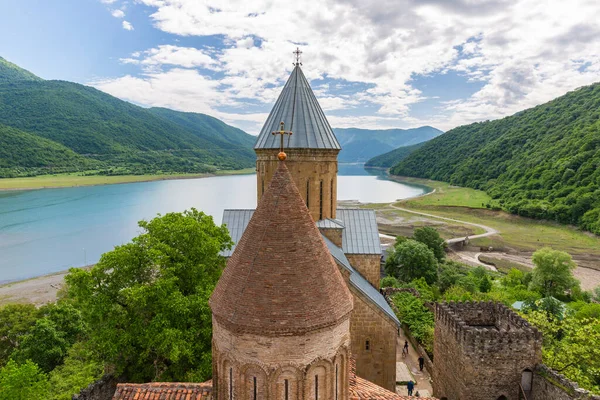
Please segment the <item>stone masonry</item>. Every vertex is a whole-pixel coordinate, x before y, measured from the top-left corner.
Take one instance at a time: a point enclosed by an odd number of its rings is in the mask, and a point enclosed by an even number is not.
[[[309,210],[314,221],[327,218],[335,218],[337,203],[337,155],[340,150],[326,149],[308,149],[286,148],[285,151],[287,155],[286,164],[303,199]],[[256,163],[257,181],[257,204],[266,190],[278,164],[277,152],[270,149],[256,149],[257,159]]]
[[[501,303],[487,302],[477,302],[455,303],[437,303],[435,311],[436,316],[434,348],[433,388],[435,397],[448,400],[492,400],[504,397],[508,400],[519,400],[520,385],[523,374],[532,372],[541,361],[542,334],[519,316]]]
[[[346,254],[346,256],[351,265],[366,279],[376,288],[380,287],[381,268],[380,255],[376,254]]]

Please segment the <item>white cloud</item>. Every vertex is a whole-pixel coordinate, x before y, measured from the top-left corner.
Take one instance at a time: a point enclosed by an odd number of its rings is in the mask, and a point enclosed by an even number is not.
[[[132,24],[130,22],[126,21],[122,21],[122,25],[123,29],[130,31],[134,30],[134,28]]]
[[[382,124],[387,127],[409,124],[429,124],[445,129],[464,123],[504,116],[549,100],[577,87],[598,80],[600,68],[600,10],[596,0],[550,1],[526,0],[487,0],[476,2],[468,0],[380,0],[377,7],[362,0],[314,0],[308,8],[304,2],[281,0],[205,0],[137,0],[154,10],[150,18],[159,30],[181,36],[219,36],[224,38],[219,51],[166,45],[143,50],[121,61],[142,66],[145,75],[117,79],[100,86],[112,93],[128,94],[128,84],[137,92],[136,103],[170,105],[177,109],[202,110],[217,115],[223,105],[238,107],[242,116],[248,98],[269,105],[275,100],[291,68],[291,51],[298,42],[303,52],[304,71],[308,79],[332,78],[339,82],[358,83],[363,86],[350,95],[340,94],[338,85],[320,86],[317,92],[324,109],[337,112],[330,118],[333,125],[363,124],[373,127]],[[453,70],[484,85],[472,96],[441,103],[426,117],[412,115],[411,106],[429,97],[415,87],[414,78],[423,75],[433,76]],[[218,80],[209,79],[194,69],[194,86],[202,79],[208,79],[212,89],[201,96],[195,96],[180,87],[181,82],[171,85],[164,80],[183,67],[207,69],[220,72]],[[260,128],[259,113],[252,113],[245,122],[257,121],[254,131]],[[124,29],[134,29],[128,22],[123,21]],[[160,95],[155,85],[162,81]]]
[[[118,0],[99,0],[102,2],[100,3],[107,4],[112,4],[116,2]]]
[[[124,11],[120,10],[121,9],[116,9],[111,12],[111,15],[116,18],[124,18],[125,16],[125,15]]]

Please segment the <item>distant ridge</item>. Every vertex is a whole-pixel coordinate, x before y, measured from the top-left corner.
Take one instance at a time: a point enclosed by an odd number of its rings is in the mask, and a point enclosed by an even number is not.
[[[179,112],[160,108],[146,109],[121,100],[91,87],[64,81],[45,81],[5,60],[0,58],[0,124],[13,128],[12,137],[19,134],[23,140],[12,140],[5,151],[15,155],[0,166],[0,177],[44,174],[49,173],[81,171],[83,167],[89,167],[102,174],[186,173],[208,172],[217,169],[240,169],[254,166],[255,156],[252,147],[256,138],[205,114]],[[68,149],[87,161],[82,163],[74,163],[72,158],[63,160],[53,157],[43,158],[32,164],[27,158],[24,143],[33,141],[35,137],[46,139],[36,141],[36,146]]]
[[[422,147],[427,142],[424,142],[409,146],[403,146],[386,153],[380,155],[372,158],[365,163],[365,166],[369,167],[388,168],[393,166],[402,160],[407,157],[413,152]]]
[[[376,130],[353,128],[335,128],[334,132],[343,149],[337,158],[341,162],[365,162],[374,157],[391,151],[399,147],[412,145],[427,141],[442,134],[443,132],[435,128],[428,126],[410,129],[394,129]]]
[[[600,82],[577,89],[549,102],[502,119],[457,127],[430,141],[401,161],[391,169],[391,174],[427,178],[485,190],[507,211],[523,216],[574,224],[600,235]]]

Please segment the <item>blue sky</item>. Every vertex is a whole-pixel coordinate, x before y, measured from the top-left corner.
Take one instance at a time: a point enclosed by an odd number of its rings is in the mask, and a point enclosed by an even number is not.
[[[2,2],[0,9],[0,55],[46,79],[62,79],[89,85],[142,106],[158,106],[210,114],[256,135],[292,68],[292,52],[298,44],[303,52],[303,68],[333,127],[402,128],[430,125],[446,130],[465,123],[502,117],[549,100],[581,86],[597,81],[600,74],[600,7],[596,1],[480,0],[379,0],[376,8],[361,0],[312,0],[310,6],[282,0],[143,0],[23,0]]]

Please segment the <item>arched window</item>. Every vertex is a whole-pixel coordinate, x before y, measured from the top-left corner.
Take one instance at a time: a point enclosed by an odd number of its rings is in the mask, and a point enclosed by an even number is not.
[[[507,400],[507,397],[503,395],[502,395],[496,400]]]

